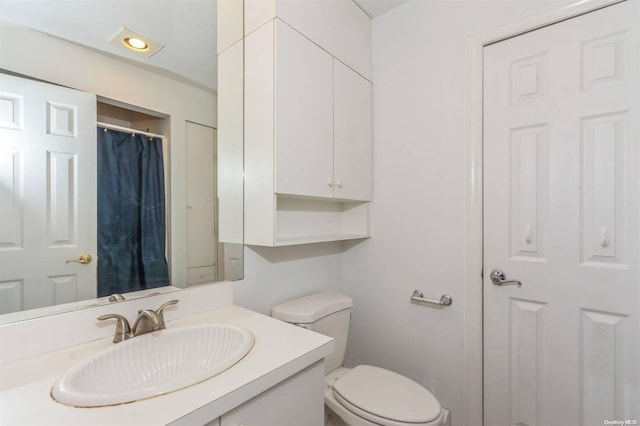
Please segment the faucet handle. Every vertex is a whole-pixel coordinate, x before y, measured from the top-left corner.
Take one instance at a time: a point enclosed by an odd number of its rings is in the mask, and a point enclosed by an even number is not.
[[[162,315],[165,308],[172,305],[177,305],[175,304],[179,303],[179,300],[170,300],[161,305],[156,311],[159,315]]]
[[[116,294],[113,294],[108,297],[108,301],[111,303],[115,302],[122,301],[126,300],[124,296],[123,295],[119,293],[114,293]]]
[[[97,319],[101,321],[109,319],[117,319],[116,330],[114,337],[113,342],[116,343],[122,342],[130,337],[131,329],[128,320],[124,316],[117,314],[107,314],[99,316]]]
[[[165,329],[164,317],[163,313],[165,308],[169,306],[177,304],[180,300],[171,300],[162,304],[155,312],[157,315],[159,324],[158,329]]]

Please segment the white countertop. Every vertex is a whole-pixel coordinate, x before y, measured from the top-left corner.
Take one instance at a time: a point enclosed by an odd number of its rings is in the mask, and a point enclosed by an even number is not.
[[[188,425],[203,424],[216,418],[324,357],[333,350],[333,342],[331,338],[291,325],[237,306],[233,305],[212,311],[168,322],[167,329],[209,323],[223,323],[241,326],[251,331],[255,337],[254,347],[239,363],[219,375],[196,385],[164,395],[123,405],[95,408],[72,408],[56,402],[50,397],[50,390],[55,381],[71,367],[84,358],[112,346],[112,338],[102,339],[5,364],[0,366],[0,425],[162,425],[172,423],[176,425]]]

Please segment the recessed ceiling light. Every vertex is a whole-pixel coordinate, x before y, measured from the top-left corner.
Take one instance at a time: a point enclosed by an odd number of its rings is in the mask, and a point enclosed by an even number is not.
[[[144,41],[138,38],[131,38],[127,37],[123,39],[123,42],[125,46],[132,49],[136,51],[147,51],[149,48],[148,44]]]
[[[125,47],[129,50],[141,55],[146,58],[150,58],[152,56],[164,47],[162,44],[140,34],[133,31],[126,27],[122,27],[116,34],[109,39],[110,43],[116,46]]]

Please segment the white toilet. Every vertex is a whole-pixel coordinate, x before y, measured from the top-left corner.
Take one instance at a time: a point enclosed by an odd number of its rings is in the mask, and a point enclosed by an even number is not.
[[[327,292],[313,294],[277,305],[272,310],[273,317],[334,338],[336,350],[325,359],[325,406],[330,410],[329,417],[337,416],[342,422],[328,422],[353,426],[377,425],[390,426],[429,426],[442,425],[445,414],[438,400],[426,389],[417,383],[397,373],[377,367],[362,365],[349,369],[342,367],[346,346],[351,309],[353,305],[351,297],[343,294]]]

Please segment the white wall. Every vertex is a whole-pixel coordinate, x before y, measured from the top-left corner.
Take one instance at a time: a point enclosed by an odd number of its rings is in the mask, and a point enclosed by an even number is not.
[[[375,19],[373,24],[374,108],[374,191],[371,209],[372,238],[348,249],[343,256],[344,290],[355,299],[347,354],[347,366],[367,363],[389,368],[404,374],[432,390],[443,405],[452,410],[453,425],[474,424],[464,419],[465,253],[465,193],[466,187],[465,152],[466,52],[467,36],[539,11],[559,3],[550,1],[434,1],[414,0]],[[442,310],[409,304],[413,289],[422,289],[426,297],[438,298],[446,292],[454,298],[453,306]]]
[[[280,247],[267,247],[245,246],[244,253],[244,280],[234,282],[234,303],[238,305],[267,315],[271,315],[271,308],[275,305],[287,300],[323,290],[342,291],[342,265],[343,243],[339,242]]]

